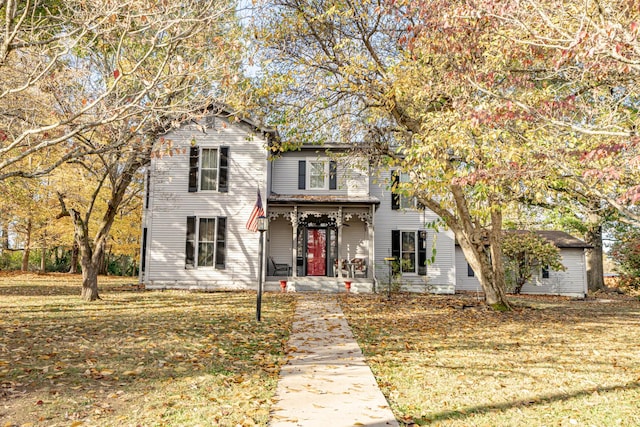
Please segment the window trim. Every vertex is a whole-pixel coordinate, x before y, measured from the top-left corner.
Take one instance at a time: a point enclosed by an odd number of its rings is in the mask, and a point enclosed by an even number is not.
[[[311,190],[329,190],[330,161],[327,159],[323,159],[313,158],[306,160],[306,189]],[[322,187],[311,187],[312,171],[312,164],[317,164],[321,162],[323,171],[322,173],[323,183]]]
[[[408,210],[417,208],[417,201],[416,196],[412,197],[401,194],[399,196],[399,210]],[[412,182],[408,172],[400,172],[398,175],[400,185],[401,183]],[[406,180],[402,179],[406,176]]]
[[[402,272],[400,274],[411,276],[428,276],[428,263],[427,253],[429,234],[427,229],[392,229],[391,242],[392,255],[399,263],[402,259],[402,233],[414,233],[414,271]],[[420,264],[424,261],[424,265]]]
[[[216,217],[198,217],[196,231],[196,240],[195,263],[196,267],[209,269],[215,266],[216,239],[217,219]],[[211,265],[207,264],[202,265],[200,257],[201,250],[200,250],[203,245],[205,245],[211,248]],[[208,236],[207,240],[203,240],[203,235],[201,232],[201,226],[205,222],[214,222],[211,226],[213,231],[213,236]]]
[[[225,145],[211,146],[201,146],[195,145],[190,147],[189,163],[188,193],[207,192],[213,192],[226,193],[229,191],[230,169],[230,147]],[[206,168],[206,170],[215,170],[215,188],[211,189],[202,189],[203,175],[203,154],[204,150],[215,150],[216,168]]]
[[[402,183],[411,181],[411,178],[408,172],[403,172],[397,169],[392,169],[390,173],[390,179],[391,183],[390,187],[391,193],[391,210],[420,210],[416,196],[411,197],[401,194],[395,190]],[[402,179],[406,176],[406,180]]]
[[[185,254],[185,269],[222,270],[226,269],[227,250],[228,246],[227,235],[227,217],[221,216],[187,216],[187,232],[186,247],[192,244],[193,258],[192,263],[189,263],[187,248]],[[204,243],[211,245],[213,253],[211,257],[212,265],[200,265],[200,251],[201,239],[200,226],[202,220],[213,220],[213,239]],[[193,221],[195,226],[193,232],[192,240],[189,237],[189,221]],[[224,235],[220,237],[221,229],[221,221],[224,221]],[[218,249],[222,247],[224,253],[221,256]],[[222,259],[222,263],[218,262]]]
[[[400,269],[403,275],[405,274],[410,275],[417,275],[418,253],[418,238],[419,238],[417,230],[400,230],[400,263],[401,261]],[[405,252],[403,249],[403,237],[404,233],[413,235],[413,271],[404,271],[402,267],[402,260],[404,259],[403,255]]]
[[[198,182],[198,192],[217,192],[219,187],[220,163],[220,152],[219,147],[201,147],[199,155],[198,172],[199,177]],[[203,166],[204,155],[203,154],[205,150],[212,151],[210,150],[215,150],[216,167],[215,168],[215,184],[214,189],[203,189],[202,186],[204,176],[203,172],[205,169]],[[206,170],[214,170],[214,168],[206,168]]]

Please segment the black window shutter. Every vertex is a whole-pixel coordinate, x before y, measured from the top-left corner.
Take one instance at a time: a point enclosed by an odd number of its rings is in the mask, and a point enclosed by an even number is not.
[[[542,267],[542,278],[549,278],[550,276],[550,270],[548,265],[546,265]]]
[[[145,226],[143,229],[142,238],[142,245],[141,252],[142,250],[141,259],[141,263],[140,270],[143,272],[147,271],[146,270],[146,258],[147,242],[148,230]]]
[[[229,147],[220,147],[219,177],[218,184],[218,192],[228,192],[228,177],[229,151]]]
[[[468,270],[467,275],[468,273],[468,277],[473,277],[475,276],[475,272],[474,271],[470,265],[471,264],[467,263]]]
[[[226,217],[218,217],[217,220],[216,244],[215,265],[216,269],[224,269],[226,262]]]
[[[198,179],[199,157],[199,146],[192,146],[190,150],[189,169],[189,181],[188,192],[197,192],[198,186]]]
[[[391,171],[391,192],[392,190],[391,199],[391,206],[392,210],[400,210],[400,195],[396,193],[397,188],[399,183],[400,177],[397,171]]]
[[[337,162],[335,161],[330,161],[329,178],[329,189],[332,190],[336,190],[337,188]]]
[[[304,160],[300,160],[299,162],[298,175],[298,189],[305,189],[306,187],[306,161]]]
[[[151,173],[150,168],[147,168],[146,175],[146,188],[145,197],[145,209],[149,208],[150,193]]]
[[[396,260],[400,261],[400,255],[401,237],[400,230],[392,230],[392,256],[396,258]]]
[[[195,260],[196,222],[196,216],[188,216],[187,219],[186,244],[185,255],[185,269],[191,269],[195,267]]]
[[[419,230],[418,233],[418,275],[426,276],[427,272],[427,230]]]

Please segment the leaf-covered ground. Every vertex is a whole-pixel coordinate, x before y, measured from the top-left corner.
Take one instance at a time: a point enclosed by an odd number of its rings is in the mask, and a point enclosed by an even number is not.
[[[342,307],[373,370],[398,419],[409,425],[484,426],[640,426],[640,301],[631,299],[573,301],[557,297],[517,298],[517,307],[513,312],[499,313],[488,311],[469,296],[393,295],[390,302],[384,296],[367,295],[342,297]]]
[[[211,426],[266,425],[292,319],[294,300],[291,295],[264,294],[261,324],[255,321],[255,293],[235,292],[231,293],[145,292],[135,290],[132,279],[100,278],[102,300],[91,303],[80,301],[80,278],[66,275],[2,275],[0,279],[0,426]]]

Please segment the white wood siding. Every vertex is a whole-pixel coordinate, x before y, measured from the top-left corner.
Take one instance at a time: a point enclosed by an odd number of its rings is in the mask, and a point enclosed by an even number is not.
[[[475,276],[469,277],[468,274],[468,264],[462,250],[458,245],[455,249],[456,257],[456,291],[467,291],[482,292],[482,288],[479,281]]]
[[[346,221],[342,231],[342,255],[345,259],[350,260],[357,257],[360,258],[368,258],[368,240],[366,224],[356,217],[353,217],[350,221]]]
[[[274,159],[272,163],[272,182],[271,184],[273,193],[289,195],[298,194],[304,195],[313,194],[317,195],[320,194],[360,196],[366,196],[368,193],[369,178],[366,166],[360,163],[356,163],[352,160],[348,161],[343,158],[336,159],[337,163],[337,190],[311,190],[307,189],[303,190],[298,190],[298,166],[300,160],[331,160],[326,155],[305,151],[284,153],[281,157]]]
[[[541,294],[562,295],[576,297],[584,297],[587,293],[587,282],[584,249],[562,248],[560,250],[563,265],[567,268],[566,271],[556,271],[550,270],[549,277],[544,279],[539,276],[535,277],[531,282],[523,286],[522,293],[531,294]]]
[[[208,289],[254,287],[257,280],[258,233],[249,232],[244,226],[255,203],[258,186],[261,190],[265,211],[266,207],[267,154],[263,137],[253,132],[250,127],[242,123],[232,123],[216,118],[216,128],[207,130],[206,134],[198,131],[194,125],[186,125],[164,136],[181,153],[151,159],[150,206],[145,212],[145,223],[148,228],[147,263],[144,281],[148,287],[178,287]],[[226,244],[226,269],[205,268],[185,269],[186,225],[188,216],[205,217],[227,217]],[[188,192],[189,152],[192,142],[203,148],[229,146],[228,193],[210,191]]]
[[[587,282],[585,264],[584,249],[561,248],[562,263],[568,269],[565,271],[550,271],[549,278],[544,279],[539,276],[534,277],[531,281],[523,286],[522,294],[537,294],[560,295],[576,297],[582,297],[586,295],[587,291]],[[477,277],[468,277],[467,268],[467,262],[460,247],[456,247],[457,280],[456,291],[472,291],[483,292]]]
[[[292,227],[290,222],[283,218],[278,218],[270,222],[269,227],[269,249],[268,253],[276,263],[285,263],[292,267],[293,265],[292,255],[293,253]]]
[[[380,205],[375,214],[375,262],[376,276],[381,286],[386,284],[388,276],[388,266],[384,261],[384,257],[390,257],[392,248],[391,239],[392,230],[414,231],[425,228],[425,224],[435,221],[438,217],[431,210],[391,210],[391,192],[385,187],[390,179],[390,171],[383,171],[376,178],[372,178],[370,187],[371,195],[380,199]],[[455,267],[455,249],[453,233],[448,230],[441,230],[437,232],[429,228],[427,240],[427,257],[431,257],[431,248],[435,238],[437,252],[435,262],[427,266],[428,287],[424,285],[423,277],[416,274],[412,275],[403,275],[403,280],[407,285],[406,290],[423,292],[428,288],[431,292],[442,293],[454,293],[456,276]]]

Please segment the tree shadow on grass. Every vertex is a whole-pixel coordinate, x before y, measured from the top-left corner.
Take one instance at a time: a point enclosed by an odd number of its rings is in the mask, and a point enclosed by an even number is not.
[[[636,381],[622,385],[618,385],[606,387],[595,387],[591,389],[580,390],[573,393],[565,393],[547,394],[539,396],[534,399],[524,399],[501,403],[468,407],[463,410],[438,412],[418,419],[414,419],[414,422],[420,425],[424,425],[448,420],[459,419],[463,419],[473,415],[482,414],[498,411],[505,411],[512,408],[523,407],[528,407],[540,404],[545,404],[560,401],[566,401],[572,399],[590,395],[596,392],[601,393],[640,389],[640,382]]]

